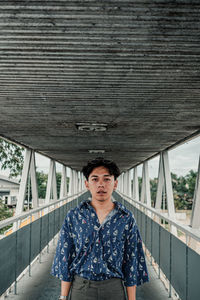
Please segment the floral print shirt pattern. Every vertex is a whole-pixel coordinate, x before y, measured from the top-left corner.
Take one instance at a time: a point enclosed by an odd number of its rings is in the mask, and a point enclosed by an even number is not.
[[[124,282],[125,286],[139,285],[145,282],[149,281],[148,273],[143,250],[141,237],[135,220],[131,211],[130,211],[118,201],[114,201],[115,207],[104,220],[101,225],[95,210],[90,203],[90,199],[81,202],[78,206],[68,211],[61,229],[51,272],[52,275],[57,277],[61,280],[71,282],[75,274],[87,279],[98,281],[109,279],[114,277],[121,278]]]

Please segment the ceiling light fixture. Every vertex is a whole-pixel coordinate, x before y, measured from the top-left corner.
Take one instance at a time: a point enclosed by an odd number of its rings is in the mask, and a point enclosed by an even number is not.
[[[107,127],[108,125],[104,123],[76,123],[76,126],[78,130],[83,131],[106,131],[107,129]]]
[[[91,153],[96,153],[94,154],[101,153],[105,153],[105,150],[88,150],[90,154]]]

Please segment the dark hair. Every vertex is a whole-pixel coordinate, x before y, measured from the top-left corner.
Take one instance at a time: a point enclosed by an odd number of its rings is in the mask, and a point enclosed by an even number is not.
[[[118,167],[115,162],[108,160],[107,160],[102,157],[99,157],[95,159],[87,162],[89,163],[81,169],[86,179],[88,180],[90,174],[93,170],[93,169],[97,167],[102,166],[108,169],[110,175],[114,175],[114,177],[115,181],[120,174],[120,171]]]

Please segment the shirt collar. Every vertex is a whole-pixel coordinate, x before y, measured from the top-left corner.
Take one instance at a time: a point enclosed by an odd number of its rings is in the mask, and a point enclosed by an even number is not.
[[[123,205],[119,202],[115,200],[112,202],[115,203],[116,207],[117,210],[121,210],[123,212],[127,214],[129,214],[129,213],[125,206]],[[79,205],[79,208],[86,207],[88,207],[89,203],[90,205],[91,200],[87,199],[89,200],[82,201]]]

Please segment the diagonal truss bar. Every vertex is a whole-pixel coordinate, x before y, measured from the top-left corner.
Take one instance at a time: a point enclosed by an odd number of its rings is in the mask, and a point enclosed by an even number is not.
[[[35,158],[35,154],[33,150],[32,152],[31,158],[30,171],[31,182],[32,198],[32,206],[33,208],[37,208],[39,206],[38,193],[38,188],[36,174],[36,169]]]
[[[200,227],[200,157],[199,155],[199,159],[198,170],[197,175],[195,188],[193,200],[192,214],[191,217],[191,223],[190,223],[192,228],[196,228],[199,229]]]
[[[159,169],[158,174],[158,184],[156,198],[155,208],[158,210],[162,209],[161,208],[162,202],[163,189],[165,188],[166,192],[166,196],[167,204],[168,215],[171,219],[176,220],[174,201],[172,185],[169,163],[168,151],[165,151],[160,153]],[[173,225],[171,228],[171,232],[175,235],[177,235],[177,230]]]
[[[50,202],[51,196],[51,191],[53,195],[53,200],[57,200],[57,191],[56,174],[56,170],[55,161],[51,160],[50,159],[50,164],[48,178],[46,193],[45,204],[48,204]]]
[[[61,182],[60,191],[60,198],[62,198],[66,196],[67,194],[67,184],[66,179],[67,181],[66,174],[66,166],[63,165],[62,168]]]
[[[26,189],[28,178],[30,166],[31,160],[31,154],[32,156],[31,150],[27,149],[26,148],[25,153],[24,162],[21,179],[19,191],[18,201],[17,202],[15,215],[18,215],[22,213],[23,212],[24,202],[26,194]]]
[[[136,166],[133,170],[133,199],[137,201],[139,201],[139,192],[138,177],[137,172],[137,168]]]
[[[164,184],[164,179],[163,162],[163,156],[161,152],[160,157],[159,163],[158,180],[157,190],[156,199],[155,208],[157,209],[161,209],[162,203],[162,199],[163,189],[165,182]]]
[[[145,203],[149,206],[151,206],[151,202],[150,185],[149,175],[148,166],[148,161],[146,161],[143,163],[142,174],[142,181],[141,198],[141,202]]]
[[[25,150],[24,162],[21,179],[17,204],[16,206],[16,210],[15,215],[20,215],[23,211],[24,206],[24,202],[26,195],[26,191],[28,179],[29,174],[30,174],[31,180],[32,194],[32,198],[33,208],[34,208],[38,207],[39,203],[38,202],[38,191],[36,175],[35,155],[34,151],[29,149]]]
[[[175,211],[174,200],[172,186],[171,176],[169,164],[168,151],[165,151],[162,153],[163,157],[163,166],[164,176],[166,192],[167,204],[169,216],[175,220],[176,218]]]

